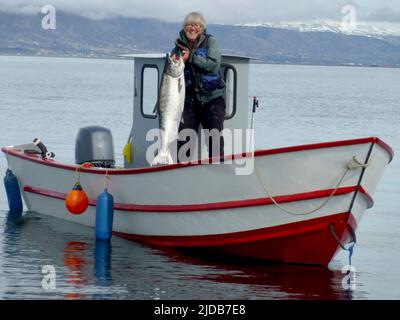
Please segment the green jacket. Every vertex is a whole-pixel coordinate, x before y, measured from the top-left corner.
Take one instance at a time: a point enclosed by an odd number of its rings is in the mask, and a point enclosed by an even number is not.
[[[184,48],[190,50],[190,55],[188,60],[185,65],[185,79],[187,86],[188,84],[187,79],[191,72],[198,79],[199,73],[206,73],[215,74],[219,73],[221,64],[221,55],[218,43],[215,38],[209,35],[206,46],[207,54],[205,57],[199,55],[198,49],[206,39],[205,32],[198,38],[192,48],[189,48],[189,42],[183,30],[181,30],[178,39],[176,40],[175,47],[170,54],[181,54]],[[195,84],[189,82],[189,90],[186,90],[186,95],[185,100],[188,102],[196,97],[200,102],[206,103],[217,98],[225,95],[225,91],[224,88],[217,88],[213,90],[204,92],[205,91],[194,91]]]

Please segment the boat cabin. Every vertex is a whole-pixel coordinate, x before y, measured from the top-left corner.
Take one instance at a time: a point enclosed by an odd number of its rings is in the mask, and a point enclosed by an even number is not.
[[[147,141],[146,136],[150,129],[159,129],[159,116],[155,107],[159,97],[162,75],[164,69],[166,54],[133,54],[124,57],[134,59],[134,79],[133,120],[132,128],[128,138],[128,143],[131,142],[131,162],[127,161],[125,156],[124,164],[125,168],[149,167],[149,164],[146,159],[146,151],[150,145],[154,144],[154,140]],[[249,72],[249,66],[250,58],[230,55],[222,55],[222,60],[220,72],[226,86],[225,101],[226,99],[226,110],[224,128],[231,129],[240,129],[244,130],[248,128],[248,113],[250,109],[248,106],[249,100],[248,94]],[[204,139],[199,138],[198,155],[198,160],[206,149]],[[242,144],[245,149],[245,136]]]

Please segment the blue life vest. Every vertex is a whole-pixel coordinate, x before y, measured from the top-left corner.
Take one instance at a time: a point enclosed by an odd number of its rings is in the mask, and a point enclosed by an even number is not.
[[[207,93],[220,88],[220,89],[224,88],[224,84],[219,73],[209,73],[193,65],[186,65],[184,72],[185,74],[185,82],[187,90],[190,92],[193,90],[201,94]],[[206,34],[205,39],[197,49],[196,48],[195,54],[206,59],[208,51],[207,46],[210,35]]]

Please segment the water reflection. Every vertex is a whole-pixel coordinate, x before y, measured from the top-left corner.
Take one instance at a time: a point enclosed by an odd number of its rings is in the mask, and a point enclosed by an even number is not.
[[[89,270],[91,266],[94,266],[95,285],[99,287],[108,287],[112,285],[111,264],[111,242],[96,240],[95,243],[93,252],[94,262],[89,259],[89,253],[93,247],[91,244],[81,241],[67,241],[64,251],[64,264],[68,270],[65,275],[67,283],[72,284],[75,292],[65,294],[65,299],[84,299],[88,298],[86,294],[78,293],[84,290],[90,283],[89,277],[91,277],[85,269]],[[94,293],[93,298],[98,299],[103,299],[108,298],[108,294],[101,293]]]
[[[282,264],[269,264],[246,260],[216,256],[204,251],[184,251],[148,246],[116,237],[110,241],[95,241],[94,230],[58,219],[30,213],[15,222],[10,216],[4,226],[4,234],[0,236],[0,260],[7,268],[0,267],[0,279],[8,279],[3,292],[6,297],[20,298],[93,299],[353,299],[353,294],[342,290],[341,283],[344,276],[340,271],[334,271],[327,268]],[[44,265],[54,265],[57,272],[57,288],[53,291],[45,291],[41,286],[42,275],[39,268]]]
[[[246,296],[245,299],[269,298],[276,299],[280,298],[291,299],[295,299],[348,300],[354,298],[351,290],[344,290],[341,285],[344,274],[338,270],[331,270],[325,267],[278,263],[250,260],[244,260],[239,258],[223,256],[214,254],[201,250],[186,250],[165,249],[159,248],[159,252],[166,255],[172,260],[181,263],[212,268],[209,272],[199,275],[193,275],[189,274],[184,278],[200,281],[208,281],[226,284],[232,284],[245,285],[251,287],[258,292],[258,296]]]
[[[97,281],[97,285],[106,287],[112,285],[111,262],[111,242],[102,240],[96,240],[94,253],[95,261],[94,265],[95,267],[95,274]]]
[[[8,211],[6,220],[7,220],[8,223],[13,224],[17,224],[21,222],[22,214],[22,212],[18,212]]]
[[[1,241],[3,249],[2,252],[2,256],[4,255],[5,257],[19,254],[18,244],[20,237],[20,232],[21,234],[20,228],[24,221],[19,214],[14,214],[10,212],[7,212],[4,221],[4,233],[2,241]]]
[[[65,296],[66,299],[81,299],[86,298],[84,294],[79,293],[80,289],[84,288],[87,282],[84,270],[85,264],[87,263],[85,260],[85,254],[87,243],[80,241],[68,241],[64,249],[64,265],[66,266],[68,271],[65,274],[66,280],[77,292],[66,293]]]

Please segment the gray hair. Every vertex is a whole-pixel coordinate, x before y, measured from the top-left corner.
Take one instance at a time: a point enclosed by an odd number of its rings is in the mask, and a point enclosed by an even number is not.
[[[183,23],[183,27],[184,27],[188,24],[200,24],[200,25],[204,31],[206,28],[206,23],[204,18],[202,14],[198,12],[192,12],[188,14],[187,14],[185,18]]]

